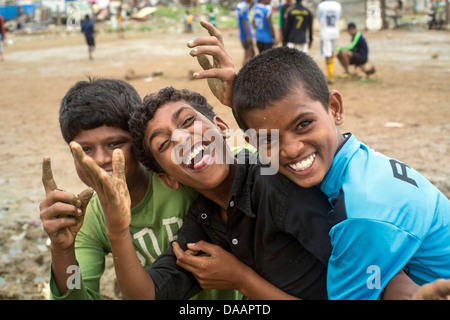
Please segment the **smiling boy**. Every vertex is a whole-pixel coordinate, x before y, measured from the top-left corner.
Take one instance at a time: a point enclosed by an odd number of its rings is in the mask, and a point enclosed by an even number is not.
[[[144,108],[133,113],[130,124],[134,144],[143,163],[150,169],[159,173],[159,177],[170,187],[176,190],[184,184],[192,187],[201,194],[186,218],[183,227],[179,230],[177,243],[162,254],[147,272],[137,263],[135,255],[129,250],[130,240],[127,231],[127,218],[115,222],[115,233],[110,236],[119,282],[126,298],[173,299],[185,299],[200,290],[199,282],[203,285],[223,289],[236,288],[244,295],[252,299],[286,299],[296,297],[307,299],[326,299],[325,268],[330,249],[326,214],[330,208],[327,200],[318,189],[301,189],[281,175],[269,176],[263,180],[260,173],[261,165],[250,160],[255,156],[244,150],[235,157],[226,157],[231,153],[225,141],[227,125],[212,113],[212,109],[201,95],[185,90],[178,90],[168,87],[144,98]],[[123,161],[121,153],[116,154],[117,164],[114,169],[113,180],[87,157],[76,143],[71,143],[75,157],[94,182],[93,188],[104,194],[109,203],[118,203],[105,211],[106,219],[129,215],[120,204],[127,200],[121,172]],[[212,282],[208,274],[206,282],[201,272],[194,275],[182,268],[194,271],[196,265],[215,266],[217,276]],[[186,249],[208,253],[208,257],[192,256],[182,251]],[[308,221],[316,221],[306,230],[298,232]],[[236,164],[243,151],[246,164]],[[302,212],[301,219],[293,219],[295,213]],[[173,161],[174,155],[183,158],[182,162]],[[316,200],[305,204],[305,198]],[[181,151],[188,150],[188,157]],[[194,129],[200,124],[201,130]]]
[[[227,91],[215,96],[233,97],[231,103],[238,122],[245,129],[251,128],[256,131],[256,140],[268,150],[276,146],[279,150],[279,171],[298,185],[305,188],[318,187],[328,196],[333,207],[330,213],[331,225],[330,235],[333,248],[328,266],[327,288],[330,299],[378,299],[389,282],[402,269],[419,285],[432,282],[439,278],[450,279],[450,204],[449,200],[426,179],[407,165],[379,154],[358,141],[352,134],[340,134],[339,127],[344,121],[344,108],[341,94],[336,91],[329,91],[325,77],[311,57],[289,48],[276,48],[263,53],[243,67],[235,79],[231,76],[229,56],[220,54],[206,46],[199,46],[195,54],[213,54],[225,71],[221,76],[217,70],[196,73],[198,78],[218,77],[233,85],[231,94],[230,85],[222,87]],[[261,140],[257,137],[261,129],[271,131],[278,128],[278,138]],[[206,41],[192,41],[188,46],[193,47],[204,42],[223,49],[223,43],[218,44],[212,37]]]
[[[136,158],[132,150],[132,145],[128,122],[131,112],[142,105],[142,100],[134,88],[124,81],[111,79],[99,79],[77,82],[66,94],[62,100],[60,110],[60,125],[62,134],[66,142],[76,141],[92,161],[110,175],[113,169],[112,156],[114,150],[120,149],[127,164],[123,172],[129,196],[128,209],[130,213],[127,231],[133,239],[131,249],[135,254],[139,264],[148,268],[176,237],[176,233],[182,224],[185,214],[198,195],[194,190],[181,186],[177,192],[166,186],[155,173],[146,169]],[[102,198],[102,193],[95,194],[89,202],[89,197],[79,199],[71,193],[58,189],[51,173],[50,160],[46,159],[44,163],[43,180],[46,196],[40,205],[42,224],[51,241],[50,249],[52,256],[50,279],[51,299],[100,299],[100,280],[105,268],[105,256],[112,251],[109,239],[113,224],[105,218],[104,211],[114,204]],[[203,291],[196,297],[200,299],[235,299],[239,293],[223,291]],[[86,185],[91,186],[92,182],[75,160],[76,170],[80,178]],[[73,274],[73,270],[80,270],[81,273]],[[77,277],[76,281],[67,281]]]

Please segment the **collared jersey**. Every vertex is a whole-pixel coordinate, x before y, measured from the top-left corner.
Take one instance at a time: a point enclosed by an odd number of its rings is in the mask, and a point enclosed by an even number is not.
[[[329,235],[328,212],[331,208],[327,199],[318,188],[303,189],[281,174],[269,176],[261,176],[259,164],[252,164],[248,161],[237,165],[234,181],[226,210],[228,220],[226,226],[220,216],[220,208],[214,203],[200,195],[187,216],[183,226],[178,233],[178,242],[182,248],[186,250],[186,244],[203,240],[220,246],[234,255],[268,281],[289,294],[305,299],[327,299],[326,286],[326,267],[331,249]],[[200,288],[195,278],[188,272],[176,265],[176,258],[170,246],[156,261],[148,271],[155,284],[157,299],[185,299],[196,293]],[[250,155],[244,150],[247,160]]]
[[[268,21],[269,17],[270,17],[272,12],[272,8],[268,5],[260,4],[262,3],[257,3],[254,7],[254,13],[255,33],[255,37],[256,41],[264,43],[273,43],[274,40],[270,31],[270,27]]]
[[[340,3],[336,1],[332,0],[326,0],[328,1],[323,1],[318,4],[316,12],[316,15],[320,25],[320,34],[321,40],[338,40],[340,32],[338,23],[340,18],[342,8]]]
[[[405,164],[376,152],[360,142],[351,134],[335,156],[331,167],[321,185],[322,191],[329,197],[333,207],[330,217],[333,226],[330,231],[331,242],[333,247],[328,268],[328,293],[330,299],[377,299],[390,280],[402,269],[419,285],[433,281],[438,278],[450,278],[450,200],[420,174]]]
[[[236,6],[238,25],[240,33],[240,40],[242,41],[246,41],[246,31],[244,28],[244,21],[248,22],[247,23],[247,31],[251,39],[252,37],[252,32],[249,17],[249,6],[247,2],[245,1],[240,1]]]

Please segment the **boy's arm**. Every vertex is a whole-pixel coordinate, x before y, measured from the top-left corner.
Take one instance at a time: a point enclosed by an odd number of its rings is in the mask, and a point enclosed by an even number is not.
[[[383,300],[450,300],[450,280],[438,279],[431,283],[424,284],[422,287],[413,282],[406,273],[402,270],[395,276],[391,280],[384,291],[382,296]]]
[[[211,24],[203,19],[201,22],[202,27],[208,30],[210,37],[200,37],[188,42],[188,47],[193,48],[190,52],[191,56],[197,57],[199,63],[204,70],[193,73],[194,78],[199,79],[208,79],[208,84],[212,92],[221,103],[232,108],[232,87],[236,75],[232,59],[225,49],[221,33]],[[213,57],[213,65],[208,59],[207,54]]]
[[[253,300],[279,300],[298,299],[281,290],[264,279],[260,276],[252,269],[240,261],[232,254],[220,247],[203,241],[195,243],[190,243],[186,252],[182,250],[176,241],[173,244],[173,250],[177,258],[177,264],[193,274],[203,289],[235,289],[241,292],[245,296]],[[202,252],[207,255],[196,256],[197,252]]]
[[[113,169],[113,175],[111,178],[107,172],[102,169],[96,164],[94,160],[86,155],[79,144],[72,142],[70,144],[74,157],[90,181],[90,184],[97,193],[105,215],[106,228],[111,247],[116,274],[121,290],[125,299],[154,299],[155,295],[154,283],[146,271],[141,265],[135,251],[129,230],[129,226],[131,219],[131,202],[126,182],[125,171],[125,161],[123,153],[120,149],[114,150],[112,159]]]
[[[85,190],[77,196],[72,194],[58,189],[52,173],[50,158],[44,158],[42,168],[42,181],[45,189],[46,197],[40,205],[40,217],[43,223],[43,227],[51,242],[50,249],[52,256],[52,265],[51,272],[59,293],[62,295],[68,291],[67,284],[67,280],[71,274],[67,272],[69,267],[77,264],[74,246],[75,238],[83,223],[87,205],[93,193],[92,189]]]
[[[402,270],[390,280],[387,286],[384,290],[382,294],[382,300],[408,300],[412,299],[413,295],[420,287],[420,286],[414,283],[403,270]]]
[[[276,46],[278,43],[278,41],[275,33],[273,24],[272,19],[272,12],[270,9],[269,15],[268,13],[267,19],[269,27],[269,30],[271,34],[273,41],[274,46]]]
[[[312,13],[311,13],[309,21],[309,48],[313,47],[312,46],[313,40],[313,21],[314,17],[313,17]]]
[[[361,36],[361,33],[359,32],[357,32],[354,37],[351,44],[347,47],[341,48],[342,47],[337,47],[337,52],[346,51],[353,51],[353,50],[358,42]]]

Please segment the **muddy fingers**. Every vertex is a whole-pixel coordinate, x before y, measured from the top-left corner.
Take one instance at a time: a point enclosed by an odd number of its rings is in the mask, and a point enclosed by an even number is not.
[[[55,180],[54,181],[51,165],[51,160],[48,156],[43,159],[42,168],[42,180],[46,193],[50,192],[48,191],[53,191],[57,189],[57,186]]]

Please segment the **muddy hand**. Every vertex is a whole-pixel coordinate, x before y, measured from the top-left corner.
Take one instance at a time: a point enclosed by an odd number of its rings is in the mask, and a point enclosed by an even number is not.
[[[70,146],[74,155],[75,160],[80,166],[92,187],[96,191],[102,206],[104,212],[108,234],[117,234],[121,232],[129,232],[128,230],[131,219],[130,209],[131,203],[129,192],[127,187],[125,169],[125,160],[123,152],[119,149],[113,151],[112,161],[113,173],[112,177],[104,170],[98,166],[92,158],[86,155],[79,144],[71,141]]]
[[[52,173],[50,157],[43,158],[42,169],[42,180],[46,194],[46,198],[40,203],[40,216],[43,223],[43,227],[50,239],[54,248],[63,250],[73,246],[75,237],[77,233],[83,224],[86,207],[94,191],[90,188],[81,192],[78,197],[68,192],[58,189]]]
[[[43,159],[42,170],[42,181],[47,195],[50,191],[59,190],[54,179],[51,166],[51,160],[48,156]],[[86,207],[90,200],[94,192],[93,188],[87,188],[80,193],[76,198],[80,201],[76,203],[77,207],[81,209],[84,215]]]
[[[193,48],[190,52],[191,56],[196,57],[203,70],[194,73],[194,78],[199,79],[207,79],[211,91],[222,104],[232,107],[232,87],[235,76],[234,66],[231,58],[225,50],[222,35],[213,25],[206,21],[202,20],[201,24],[208,32],[210,36],[208,37],[200,37],[188,42],[188,47]],[[207,56],[212,56],[212,63],[211,63]]]

